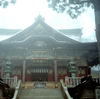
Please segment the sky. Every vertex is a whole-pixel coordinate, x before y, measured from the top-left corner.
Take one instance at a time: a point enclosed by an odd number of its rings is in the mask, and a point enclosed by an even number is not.
[[[95,23],[94,10],[90,8],[89,8],[80,16],[76,19],[71,19],[69,15],[66,14],[66,12],[62,13],[59,13],[59,14],[55,12],[50,8],[48,8],[48,2],[47,4],[46,0],[17,0],[17,3],[15,5],[11,4],[5,9],[4,10],[1,6],[0,9],[0,28],[18,29],[23,29],[29,26],[34,23],[35,19],[39,14],[39,13],[45,18],[45,22],[52,27],[56,29],[68,29],[79,28],[83,28],[82,31],[83,33],[82,38],[86,38],[91,40],[92,41],[96,41],[95,33],[94,28],[95,30]]]

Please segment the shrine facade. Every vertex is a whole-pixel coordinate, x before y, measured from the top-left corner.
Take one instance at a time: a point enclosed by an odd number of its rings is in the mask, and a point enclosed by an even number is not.
[[[10,58],[13,65],[13,70],[10,76],[12,77],[17,76],[18,76],[18,79],[22,79],[23,83],[25,83],[25,81],[51,81],[49,82],[55,81],[55,83],[59,82],[61,78],[62,79],[65,80],[65,76],[71,76],[71,75],[68,65],[70,61],[71,58],[73,58],[76,65],[76,75],[74,76],[82,77],[80,76],[85,76],[90,74],[90,69],[93,65],[98,63],[98,55],[97,44],[96,42],[92,43],[82,43],[78,41],[72,39],[66,36],[63,32],[64,30],[62,31],[53,29],[53,28],[48,25],[43,21],[41,16],[39,15],[36,20],[32,25],[27,28],[16,33],[14,35],[7,39],[0,42],[0,66],[1,70],[0,74],[2,78],[4,78],[6,74],[5,73],[5,62],[6,62],[8,58]]]

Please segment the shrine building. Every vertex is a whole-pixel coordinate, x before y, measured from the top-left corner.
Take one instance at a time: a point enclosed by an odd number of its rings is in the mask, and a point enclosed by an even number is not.
[[[13,70],[10,76],[13,77],[16,75],[17,77],[18,75],[18,79],[22,79],[23,84],[24,83],[27,81],[47,81],[54,82],[57,84],[60,80],[61,79],[65,80],[65,76],[71,76],[70,69],[68,64],[70,63],[70,60],[72,57],[76,65],[76,75],[74,76],[82,77],[80,76],[85,76],[90,74],[90,69],[93,65],[98,64],[98,57],[97,42],[91,42],[93,43],[88,42],[86,43],[82,43],[73,39],[72,39],[67,36],[65,36],[69,33],[70,36],[73,32],[73,34],[81,36],[82,34],[82,29],[62,29],[56,30],[45,23],[45,22],[41,16],[40,14],[36,19],[35,23],[23,30],[10,30],[10,31],[6,29],[1,31],[6,35],[10,34],[11,33],[15,33],[11,37],[2,41],[0,41],[0,67],[1,71],[0,74],[3,79],[5,76],[5,62],[6,62],[8,58],[10,58],[13,66]]]

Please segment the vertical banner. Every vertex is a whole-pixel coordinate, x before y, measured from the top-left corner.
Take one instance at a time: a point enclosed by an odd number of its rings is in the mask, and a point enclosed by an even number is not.
[[[48,74],[48,70],[47,68],[47,72]]]
[[[37,74],[37,69],[35,69],[35,70]]]
[[[40,72],[41,74],[41,70],[40,68]]]
[[[42,72],[43,74],[43,70],[42,68]]]

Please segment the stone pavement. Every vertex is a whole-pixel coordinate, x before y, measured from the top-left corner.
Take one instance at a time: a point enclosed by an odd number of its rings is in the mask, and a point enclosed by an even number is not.
[[[61,89],[46,89],[42,88],[44,89],[40,88],[42,89],[38,88],[36,89],[22,89],[21,94],[19,99],[64,99],[60,90]]]

